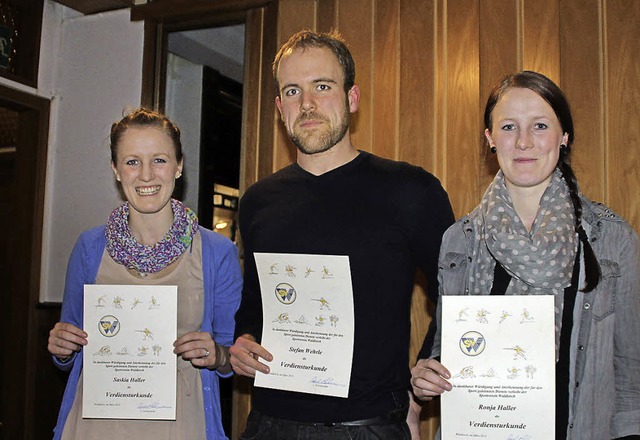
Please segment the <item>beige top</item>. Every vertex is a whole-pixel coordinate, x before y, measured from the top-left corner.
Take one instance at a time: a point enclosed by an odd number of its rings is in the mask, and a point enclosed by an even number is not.
[[[122,440],[139,439],[167,440],[172,439],[206,439],[201,377],[199,371],[188,362],[179,357],[177,364],[177,400],[175,421],[153,420],[88,419],[82,419],[82,400],[83,382],[81,373],[72,407],[66,421],[62,440],[103,440],[109,438]],[[177,331],[178,337],[190,332],[199,331],[203,315],[204,299],[204,290],[202,268],[202,246],[201,237],[198,232],[194,237],[192,245],[176,262],[159,272],[142,277],[117,263],[104,251],[96,279],[96,284],[178,285],[178,304]]]

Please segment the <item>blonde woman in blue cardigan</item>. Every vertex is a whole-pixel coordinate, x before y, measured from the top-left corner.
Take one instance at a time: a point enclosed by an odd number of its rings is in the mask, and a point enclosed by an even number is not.
[[[231,376],[228,348],[233,342],[235,312],[239,304],[242,281],[237,249],[233,243],[224,237],[199,226],[194,212],[171,197],[176,181],[181,175],[183,162],[179,130],[165,116],[139,108],[112,126],[111,137],[112,168],[127,201],[111,213],[105,225],[83,232],[74,248],[69,261],[60,322],[51,329],[48,348],[58,368],[70,373],[53,439],[135,439],[142,438],[165,439],[186,438],[216,440],[226,438],[221,422],[218,378]],[[82,419],[82,349],[87,343],[87,334],[82,330],[83,314],[83,288],[84,284],[111,284],[178,285],[178,339],[173,343],[178,367],[176,421],[145,420]]]

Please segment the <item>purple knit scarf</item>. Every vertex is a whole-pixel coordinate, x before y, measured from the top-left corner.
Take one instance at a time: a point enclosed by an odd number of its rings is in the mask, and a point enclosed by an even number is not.
[[[177,200],[171,198],[171,204],[174,215],[174,222],[170,229],[161,241],[149,246],[138,243],[131,233],[128,222],[129,214],[129,203],[125,202],[111,213],[107,222],[105,234],[107,243],[106,248],[109,254],[114,261],[142,274],[155,273],[163,269],[178,259],[190,245],[194,236],[198,229],[198,219],[193,211]]]

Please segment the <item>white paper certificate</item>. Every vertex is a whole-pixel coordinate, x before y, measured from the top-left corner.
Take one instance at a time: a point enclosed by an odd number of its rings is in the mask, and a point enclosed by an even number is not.
[[[353,352],[354,330],[353,294],[348,256],[255,253],[255,258],[260,284],[263,307],[263,325],[262,344],[273,356],[269,374],[256,373],[255,386],[340,397],[348,397]]]
[[[155,419],[175,420],[176,392],[176,356],[173,352],[173,343],[176,339],[177,325],[177,286],[123,285],[84,285],[84,329],[88,334],[88,345],[83,348],[83,418]]]
[[[441,399],[441,423],[442,439],[460,439],[521,440],[553,439],[555,435],[555,342],[554,299],[551,295],[539,296],[512,295],[508,296],[442,296],[442,363],[451,373],[452,391],[444,393]]]

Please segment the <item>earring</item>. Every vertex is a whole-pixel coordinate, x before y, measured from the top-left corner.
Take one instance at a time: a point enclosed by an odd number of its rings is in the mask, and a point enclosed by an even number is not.
[[[495,145],[492,145],[490,148],[491,153],[495,154],[497,151],[497,147],[496,149]]]
[[[565,144],[561,144],[560,147],[560,151],[565,151],[567,149],[567,145]]]

